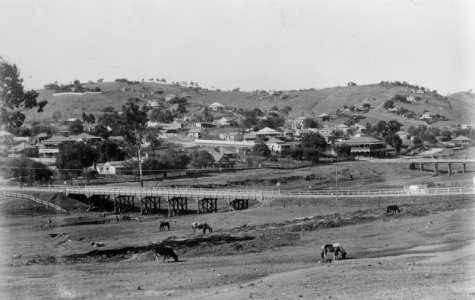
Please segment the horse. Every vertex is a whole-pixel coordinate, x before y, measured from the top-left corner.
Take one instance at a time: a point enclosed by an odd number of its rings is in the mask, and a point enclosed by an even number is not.
[[[339,257],[340,252],[343,259],[346,258],[347,253],[346,252],[340,244],[341,243],[335,243],[333,244],[324,244],[321,248],[321,258],[326,260],[327,258],[327,253],[329,252],[333,252],[333,260],[337,260]]]
[[[164,231],[165,229],[166,226],[169,232],[170,229],[170,223],[167,221],[161,221],[160,224],[159,231]]]
[[[212,229],[211,226],[206,223],[197,222],[193,222],[192,224],[192,228],[195,234],[196,229],[203,229],[203,234],[206,234],[206,230],[208,230],[209,233],[212,233]]]
[[[174,258],[175,262],[178,262],[178,257],[177,255],[171,247],[166,246],[162,246],[155,248],[154,254],[156,262],[159,263],[159,257],[162,256],[163,256],[163,261],[164,263],[166,258],[168,263],[169,262],[169,258],[172,257]]]
[[[393,214],[400,213],[400,211],[401,211],[397,205],[389,205],[386,210],[387,212],[387,214]]]

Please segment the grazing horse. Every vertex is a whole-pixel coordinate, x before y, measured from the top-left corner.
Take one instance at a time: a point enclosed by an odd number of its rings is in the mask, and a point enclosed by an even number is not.
[[[386,210],[388,214],[393,214],[400,213],[400,211],[401,211],[397,205],[389,205],[388,207],[387,205],[387,210]]]
[[[154,254],[156,262],[159,263],[159,257],[162,256],[163,256],[163,261],[164,263],[166,258],[168,263],[169,262],[169,258],[172,257],[174,258],[175,262],[178,262],[178,257],[177,255],[171,247],[165,246],[161,246],[157,248],[155,248]]]
[[[212,233],[212,229],[211,226],[206,223],[197,222],[193,222],[192,224],[192,228],[195,234],[196,229],[203,229],[203,234],[206,234],[206,230],[208,230],[209,233]]]
[[[161,221],[160,224],[159,231],[164,231],[165,229],[166,226],[168,231],[170,230],[170,223],[167,221]]]
[[[336,243],[334,244],[324,244],[321,248],[321,258],[323,259],[327,259],[327,253],[329,252],[333,252],[333,260],[337,260],[339,258],[339,254],[340,252],[343,259],[346,258],[346,252],[340,244],[341,243]]]

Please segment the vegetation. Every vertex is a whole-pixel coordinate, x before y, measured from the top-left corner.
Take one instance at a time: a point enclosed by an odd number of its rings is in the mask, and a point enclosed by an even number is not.
[[[19,178],[21,183],[22,182],[47,181],[52,177],[53,173],[48,167],[43,164],[30,159],[25,157],[22,157],[13,159],[9,164],[7,168],[3,171],[6,178]]]
[[[24,111],[37,107],[37,113],[42,112],[44,107],[47,103],[46,100],[38,102],[37,98],[39,94],[34,90],[25,91],[23,85],[23,80],[20,76],[20,73],[16,65],[8,63],[0,55],[0,125],[5,125],[11,128],[20,128],[25,119]]]
[[[203,168],[210,167],[213,163],[214,165],[215,161],[212,155],[208,152],[204,150],[196,150],[192,152],[190,162],[190,166],[194,168]]]
[[[56,159],[56,167],[61,170],[66,174],[73,176],[78,176],[83,173],[84,169],[93,165],[93,163],[97,162],[97,152],[90,146],[82,142],[74,142],[65,144],[62,150]]]

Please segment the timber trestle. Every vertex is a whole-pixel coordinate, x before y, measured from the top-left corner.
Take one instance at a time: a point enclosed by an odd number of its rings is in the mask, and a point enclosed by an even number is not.
[[[114,213],[122,213],[127,212],[131,210],[135,210],[135,205],[134,201],[135,197],[134,195],[119,195],[114,198]]]
[[[172,216],[176,216],[186,214],[188,211],[188,198],[186,197],[175,197],[177,196],[170,198],[167,200],[168,204],[168,217]]]
[[[241,210],[248,209],[249,205],[249,200],[247,199],[233,199],[235,200],[229,201],[230,210]]]
[[[146,196],[142,198],[140,202],[140,206],[141,214],[155,213],[159,212],[161,208],[161,204],[160,201],[162,197],[160,196]]]
[[[216,212],[218,211],[217,206],[217,198],[203,198],[197,201],[198,205],[198,212],[199,214]]]

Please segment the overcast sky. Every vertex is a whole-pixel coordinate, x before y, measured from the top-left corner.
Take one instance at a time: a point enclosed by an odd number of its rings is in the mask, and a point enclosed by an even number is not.
[[[0,0],[0,55],[19,66],[27,88],[38,88],[46,83],[56,81],[67,83],[75,79],[88,80],[126,78],[133,80],[153,78],[165,78],[169,81],[194,81],[205,87],[227,89],[239,87],[243,90],[319,88],[343,85],[350,81],[362,84],[399,80],[435,89],[442,93],[464,91],[475,87],[475,1],[452,0],[442,1],[379,0],[347,1],[240,0],[226,1],[220,0],[106,1]]]

